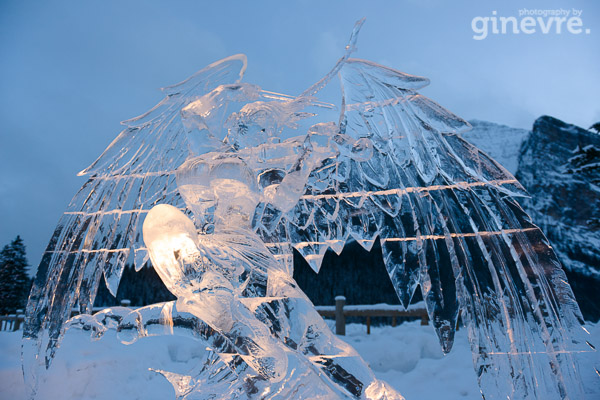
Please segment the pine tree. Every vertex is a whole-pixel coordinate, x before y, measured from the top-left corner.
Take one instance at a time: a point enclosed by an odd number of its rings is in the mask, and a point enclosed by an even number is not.
[[[0,253],[0,315],[14,313],[16,310],[25,308],[31,284],[31,281],[27,274],[28,264],[26,257],[26,250],[22,239],[18,235],[10,244],[5,246]]]

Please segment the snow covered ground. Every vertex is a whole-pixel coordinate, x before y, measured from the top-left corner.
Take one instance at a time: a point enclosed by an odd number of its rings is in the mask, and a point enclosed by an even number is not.
[[[174,398],[172,386],[161,376],[149,370],[150,367],[160,369],[168,366],[171,371],[175,368],[183,372],[193,364],[195,355],[202,351],[195,341],[166,336],[146,338],[130,346],[123,345],[109,333],[99,341],[91,342],[89,337],[76,333],[67,335],[52,367],[53,373],[41,386],[40,399],[107,399],[116,400],[151,399],[162,400]],[[393,328],[389,326],[373,327],[371,335],[366,335],[366,326],[358,324],[348,324],[344,339],[354,347],[370,365],[378,377],[389,383],[401,392],[407,399],[481,399],[472,365],[471,354],[464,329],[458,331],[453,351],[444,357],[431,326],[420,326],[419,321],[402,324]],[[14,333],[0,332],[0,399],[25,399],[25,391],[20,364],[20,342],[21,332]],[[599,379],[593,369],[600,367],[598,353],[586,353],[581,356],[585,366],[584,379]],[[593,343],[600,343],[600,324],[588,325]]]

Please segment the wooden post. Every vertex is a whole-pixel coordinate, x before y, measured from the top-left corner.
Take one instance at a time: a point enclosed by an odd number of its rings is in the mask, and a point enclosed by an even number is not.
[[[21,325],[21,317],[23,317],[24,318],[22,309],[18,309],[16,312],[14,325],[13,327],[13,331],[17,331],[20,329]]]
[[[367,331],[368,336],[370,333],[370,327],[371,321],[370,316],[368,316],[366,317]]]
[[[393,316],[392,319],[392,327],[396,327],[397,324],[397,320],[395,316]]]
[[[130,307],[131,303],[131,301],[127,299],[123,299],[122,301],[121,299],[120,305],[123,307]]]
[[[335,309],[336,331],[336,335],[345,335],[345,325],[344,306],[346,300],[344,296],[335,296]]]
[[[428,322],[429,320],[427,312],[426,312],[422,315],[421,320],[421,324],[419,325],[425,326],[423,325],[428,325]]]

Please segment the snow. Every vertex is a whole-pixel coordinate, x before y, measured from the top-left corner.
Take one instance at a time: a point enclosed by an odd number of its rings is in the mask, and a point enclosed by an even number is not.
[[[471,352],[467,341],[466,330],[458,330],[454,344],[454,348],[447,356],[443,355],[436,335],[431,326],[421,326],[419,320],[402,324],[396,327],[387,326],[371,328],[371,335],[366,335],[366,326],[359,324],[351,324],[347,326],[345,340],[357,350],[370,366],[378,378],[387,382],[400,392],[407,399],[462,399],[480,399],[481,397],[473,368]]]
[[[41,386],[39,400],[56,399],[164,400],[174,398],[173,388],[167,380],[153,372],[149,368],[187,369],[194,361],[194,356],[199,353],[198,344],[192,340],[166,336],[145,338],[130,346],[123,345],[109,332],[100,341],[90,342],[89,336],[75,332],[67,334],[52,365],[53,375]],[[464,329],[458,330],[453,350],[444,357],[432,326],[421,326],[418,321],[404,323],[396,327],[386,326],[372,327],[371,335],[367,335],[365,324],[349,324],[346,328],[347,335],[342,338],[357,350],[374,371],[377,377],[389,383],[409,400],[416,399],[460,400],[481,398],[471,360],[471,353]],[[20,346],[21,332],[0,332],[0,399],[25,399],[25,391],[20,364]],[[585,353],[581,355],[583,380],[598,379],[593,370],[600,362],[598,355],[594,353]],[[591,324],[587,326],[593,343],[600,343],[600,324]],[[329,326],[333,328],[334,320],[327,320]]]

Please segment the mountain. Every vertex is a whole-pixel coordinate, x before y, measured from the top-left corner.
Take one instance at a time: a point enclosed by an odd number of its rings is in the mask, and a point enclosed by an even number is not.
[[[585,319],[597,321],[600,316],[600,135],[548,116],[542,116],[536,120],[531,132],[483,121],[470,121],[474,129],[464,134],[464,138],[485,151],[512,172],[528,191],[532,197],[520,199],[521,204],[536,224],[542,228],[562,262]]]
[[[463,135],[464,138],[482,150],[490,155],[510,172],[514,175],[517,171],[521,144],[526,140],[529,135],[530,131],[524,129],[514,128],[492,122],[477,120],[472,120],[468,122],[472,125],[473,129]]]
[[[597,320],[600,316],[600,135],[548,116],[543,116],[536,120],[529,138],[523,143],[516,176],[533,197],[523,200],[523,205],[535,223],[539,225],[548,237],[564,266],[583,313],[587,318]]]

